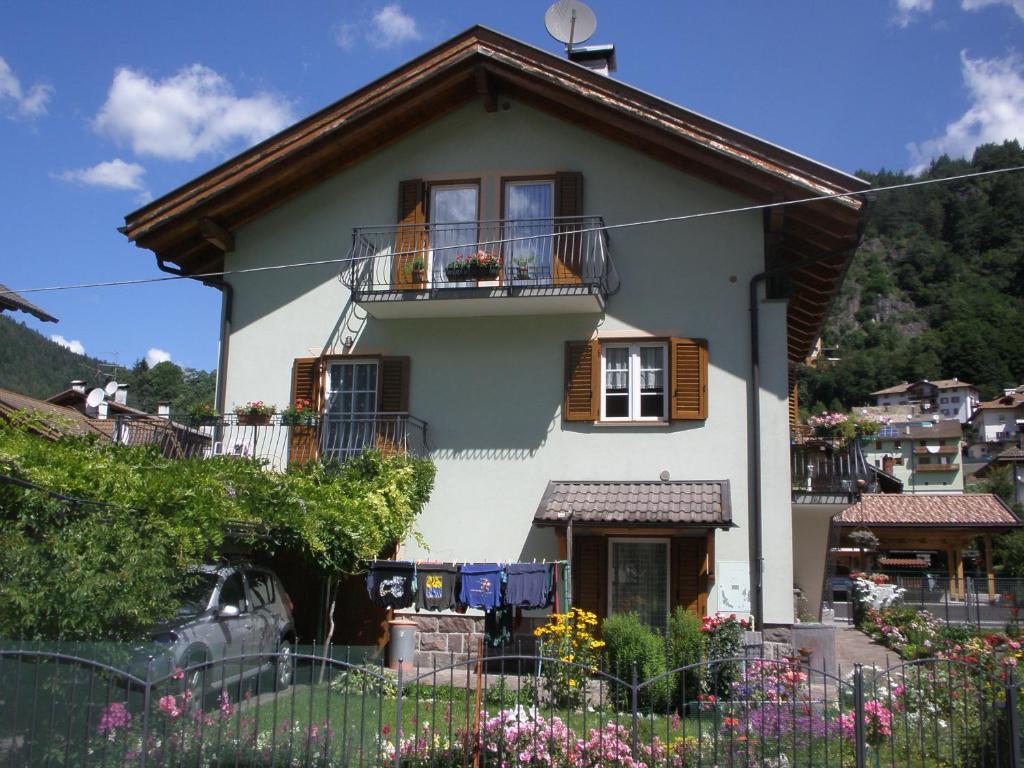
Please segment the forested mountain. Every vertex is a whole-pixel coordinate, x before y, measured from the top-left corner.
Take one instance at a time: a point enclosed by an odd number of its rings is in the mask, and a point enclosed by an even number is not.
[[[878,194],[866,233],[825,327],[823,342],[826,347],[838,347],[839,362],[818,368],[800,367],[800,403],[814,412],[826,407],[837,410],[865,403],[870,392],[906,381],[957,377],[978,386],[984,399],[999,395],[1002,388],[1024,383],[1024,171],[944,184],[936,184]],[[1024,151],[1017,141],[980,146],[970,161],[939,158],[919,179],[936,179],[982,170],[1024,165]],[[878,187],[916,180],[912,175],[884,171],[858,174]]]
[[[128,405],[152,413],[160,400],[172,402],[172,413],[184,413],[190,406],[205,402],[214,402],[215,373],[183,368],[169,362],[159,363],[151,368],[141,359],[129,369],[98,359],[76,354],[11,318],[0,315],[0,387],[41,399],[45,399],[68,388],[70,381],[82,378],[89,387],[100,386],[112,379],[128,385]]]

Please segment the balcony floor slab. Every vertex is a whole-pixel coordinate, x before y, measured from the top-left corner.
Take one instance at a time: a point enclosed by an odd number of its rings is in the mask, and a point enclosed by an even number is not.
[[[605,298],[589,287],[567,287],[563,288],[518,288],[510,295],[506,288],[453,289],[430,291],[378,292],[355,295],[355,303],[377,319],[431,318],[529,315],[598,314],[605,309]]]

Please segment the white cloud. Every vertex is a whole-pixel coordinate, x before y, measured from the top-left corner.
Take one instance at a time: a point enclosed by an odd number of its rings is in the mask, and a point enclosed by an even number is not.
[[[967,11],[974,11],[982,9],[989,6],[998,5],[1010,6],[1020,19],[1024,19],[1024,0],[962,0],[961,7]]]
[[[173,160],[191,160],[202,154],[220,153],[239,141],[251,145],[291,124],[295,118],[287,101],[273,94],[261,93],[248,97],[239,97],[226,79],[210,68],[196,64],[162,80],[155,80],[126,67],[116,72],[106,100],[93,124],[97,131],[130,145],[135,153]]]
[[[153,347],[148,350],[145,357],[146,362],[151,368],[159,363],[171,361],[171,354],[158,348]]]
[[[918,144],[912,143],[907,146],[914,164],[912,171],[918,173],[927,168],[929,161],[943,154],[955,157],[967,157],[980,144],[1015,139],[1024,140],[1024,63],[1016,53],[1001,59],[972,59],[962,50],[961,59],[964,82],[970,94],[971,106],[960,118],[947,126],[943,135]]]
[[[146,168],[136,163],[129,163],[119,159],[108,161],[101,162],[94,166],[88,168],[68,170],[56,175],[60,180],[111,189],[122,190],[146,191],[142,179]]]
[[[371,28],[367,33],[367,40],[377,47],[382,48],[391,48],[406,42],[419,39],[421,34],[413,17],[403,12],[399,4],[393,3],[385,6],[374,14],[371,21]]]
[[[0,108],[4,111],[12,110],[11,115],[32,118],[44,115],[47,111],[47,104],[53,92],[53,88],[49,85],[38,83],[34,85],[25,92],[19,80],[3,57],[0,57]]]
[[[335,43],[344,50],[351,50],[354,46],[356,39],[356,25],[349,23],[338,23],[332,29]]]
[[[84,347],[80,341],[76,340],[67,340],[62,335],[56,334],[51,334],[50,340],[78,355],[84,355],[85,351]]]
[[[900,27],[906,27],[914,20],[916,15],[930,13],[933,9],[933,0],[896,0],[896,14],[893,21]]]

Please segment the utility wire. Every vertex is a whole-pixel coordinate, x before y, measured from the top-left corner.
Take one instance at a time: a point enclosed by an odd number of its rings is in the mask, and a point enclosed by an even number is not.
[[[795,199],[667,217],[574,229],[564,234],[574,237],[592,232],[600,232],[678,222],[806,204],[814,202],[857,197],[930,185],[956,182],[970,179],[1024,171],[1024,166],[1014,166],[945,177],[890,185],[862,190],[833,193]],[[201,279],[343,263],[364,260],[363,256],[319,260],[200,273],[188,275],[168,275],[157,277],[52,286],[0,291],[0,296],[91,288],[126,286],[191,279]],[[470,243],[431,247],[433,252],[465,248],[471,246],[494,245],[558,237],[559,234],[546,233],[537,235],[527,235]],[[391,258],[419,253],[420,249],[389,253]]]
[[[7,475],[0,475],[0,483],[8,484],[42,493],[54,499],[68,503],[74,506],[86,505],[110,508],[118,506],[111,503],[79,498],[66,495],[23,479]]]

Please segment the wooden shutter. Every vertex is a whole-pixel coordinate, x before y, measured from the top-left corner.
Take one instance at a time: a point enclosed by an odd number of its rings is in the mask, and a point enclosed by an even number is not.
[[[426,266],[427,244],[425,198],[425,183],[419,179],[400,181],[399,190],[398,223],[404,225],[397,230],[395,240],[395,251],[398,255],[394,260],[394,268],[393,283],[398,290],[421,290],[427,288],[423,281],[414,281],[412,275],[414,261],[419,260]]]
[[[672,338],[669,343],[670,349],[670,419],[675,420],[703,420],[707,418],[707,374],[708,362],[706,341],[701,339]]]
[[[583,259],[582,246],[585,235],[576,234],[582,226],[582,221],[577,219],[556,224],[553,272],[554,284],[576,284],[581,282],[583,277]],[[576,217],[583,217],[583,175],[578,172],[560,172],[555,174],[554,193],[554,216],[559,217],[567,216]]]
[[[793,433],[798,432],[799,422],[799,394],[797,377],[795,367],[791,365],[788,368],[788,380],[789,388],[788,411],[790,428]]]
[[[703,611],[706,606],[706,595],[704,591],[706,562],[706,548],[704,539],[696,538],[673,538],[672,543],[672,574],[673,588],[670,600],[672,609],[679,607],[703,615]]]
[[[596,421],[600,413],[600,350],[599,343],[596,339],[587,341],[574,341],[566,343],[565,358],[565,394],[563,406],[563,416],[566,421]]]
[[[308,400],[315,412],[320,412],[321,408],[319,403],[322,368],[321,358],[296,358],[293,363],[291,401],[293,405],[300,399]],[[295,425],[289,427],[289,461],[303,463],[316,459],[318,454],[317,428],[313,426]]]
[[[406,414],[409,408],[409,381],[410,357],[384,357],[380,359],[378,375],[378,410],[381,414],[377,419],[375,434],[377,448],[382,454],[403,453],[406,442],[407,421],[405,416],[389,416],[385,414]]]
[[[573,541],[572,582],[572,605],[595,613],[599,617],[607,616],[607,595],[608,563],[607,538],[602,536],[585,536],[575,535]]]

